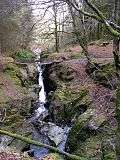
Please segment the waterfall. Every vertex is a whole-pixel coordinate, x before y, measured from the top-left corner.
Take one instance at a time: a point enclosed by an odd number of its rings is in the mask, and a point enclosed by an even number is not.
[[[46,102],[46,94],[45,93],[43,81],[42,72],[41,64],[39,63],[38,62],[38,66],[39,78],[39,85],[41,88],[40,92],[39,93],[39,102],[45,104]]]
[[[34,48],[34,53],[36,54],[37,58],[36,60],[38,61],[37,64],[37,68],[39,75],[38,81],[40,89],[39,96],[39,105],[37,110],[35,110],[36,116],[36,118],[40,117],[42,114],[43,118],[45,113],[45,116],[48,112],[45,107],[44,104],[45,106],[46,100],[46,95],[44,87],[43,79],[42,75],[43,71],[41,65],[40,61],[39,63],[40,59],[41,49],[40,48],[36,48],[35,50]]]
[[[31,137],[35,140],[48,145],[51,145],[51,142],[55,144],[57,148],[61,149],[59,150],[63,150],[65,149],[65,145],[67,138],[68,133],[69,131],[69,127],[66,126],[62,128],[53,123],[49,121],[49,117],[47,122],[43,120],[49,115],[49,109],[48,111],[45,107],[45,104],[47,100],[44,86],[43,79],[43,69],[42,65],[40,61],[40,56],[41,50],[39,49],[35,49],[34,52],[36,54],[37,58],[37,62],[36,63],[39,76],[38,79],[38,83],[40,88],[39,97],[38,101],[37,108],[35,111],[35,113],[34,117],[33,117],[31,122],[33,122],[35,129],[32,136],[34,137]],[[34,153],[34,157],[37,158],[42,158],[48,154],[49,152],[49,150],[43,147],[39,148],[37,146],[33,145],[31,145],[30,148]],[[37,128],[36,126],[37,123]]]

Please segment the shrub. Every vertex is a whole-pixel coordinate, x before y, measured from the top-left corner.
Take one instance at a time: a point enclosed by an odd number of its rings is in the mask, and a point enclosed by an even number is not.
[[[32,52],[24,50],[20,50],[22,51],[18,51],[15,56],[15,58],[17,61],[26,62],[30,62],[35,59],[35,56]]]

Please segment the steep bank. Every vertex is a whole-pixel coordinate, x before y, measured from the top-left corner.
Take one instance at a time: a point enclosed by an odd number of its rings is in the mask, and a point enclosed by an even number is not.
[[[115,112],[116,104],[115,105],[116,97],[116,87],[118,82],[116,77],[115,70],[112,64],[112,57],[107,59],[95,58],[94,62],[98,61],[100,65],[92,66],[88,68],[86,59],[84,58],[78,59],[70,58],[63,58],[67,55],[64,53],[58,53],[58,55],[54,53],[54,54],[47,55],[47,59],[44,59],[47,64],[50,60],[51,64],[46,65],[46,70],[44,74],[44,82],[48,92],[48,99],[51,121],[61,126],[67,125],[73,128],[70,131],[66,145],[66,151],[76,154],[76,155],[88,157],[88,159],[95,160],[109,159],[113,160],[117,159],[115,147],[116,143],[116,134],[117,124],[115,116]]]
[[[36,82],[37,70],[35,64],[29,63],[24,64],[20,63],[16,63],[15,60],[10,57],[0,57],[1,62],[0,65],[1,65],[0,72],[0,116],[0,128],[9,131],[22,134],[22,135],[31,137],[32,135],[32,125],[31,125],[25,120],[28,119],[31,115],[31,111],[34,103],[38,97],[37,92],[37,80]],[[0,149],[5,148],[8,146],[12,148],[14,147],[18,150],[20,151],[25,148],[27,144],[26,144],[22,142],[2,135],[1,140]]]

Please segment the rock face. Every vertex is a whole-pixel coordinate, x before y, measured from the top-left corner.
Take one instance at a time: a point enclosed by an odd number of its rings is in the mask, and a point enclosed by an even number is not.
[[[4,69],[0,74],[1,74],[0,81],[1,82],[0,87],[0,115],[1,113],[0,120],[0,128],[9,131],[14,132],[19,134],[20,133],[25,136],[31,137],[32,132],[34,127],[25,120],[29,117],[30,117],[30,113],[33,105],[33,101],[34,103],[38,97],[37,93],[35,91],[35,86],[34,89],[28,89],[35,85],[36,80],[34,82],[36,71],[34,66],[34,69],[30,71],[31,73],[29,79],[29,74],[24,66],[17,65],[11,62],[9,63],[4,64]],[[2,139],[1,147],[6,148],[7,144],[11,147],[15,147],[19,150],[22,150],[26,145],[26,143],[16,140],[11,139],[13,138],[9,138],[5,135]]]
[[[116,99],[115,95],[116,81],[112,81],[116,79],[110,76],[111,69],[115,70],[114,69],[107,66],[103,66],[100,64],[102,68],[101,72],[102,74],[102,82],[99,82],[98,72],[94,75],[92,69],[91,73],[86,73],[86,69],[87,63],[85,60],[72,60],[64,62],[58,63],[47,66],[47,72],[44,73],[44,78],[45,86],[48,96],[48,104],[50,113],[51,121],[56,123],[58,125],[63,126],[68,125],[72,127],[69,133],[66,145],[66,151],[78,155],[82,157],[86,157],[91,160],[102,160],[102,159],[106,160],[110,159],[113,160],[117,159],[116,156],[115,145],[116,141],[116,137],[115,133],[116,131],[115,108],[115,99]],[[103,79],[105,73],[108,79],[104,79]],[[113,84],[113,87],[110,87],[111,83]],[[110,83],[108,80],[110,77]]]
[[[53,121],[60,125],[61,121],[63,124],[67,124],[73,121],[75,117],[76,117],[87,109],[88,106],[91,102],[89,97],[87,93],[88,93],[87,89],[84,89],[86,88],[80,86],[74,85],[75,81],[74,76],[75,72],[70,67],[63,63],[64,64],[54,64],[47,68],[47,75],[44,76],[45,86],[46,89],[47,87],[48,95],[48,101],[50,105],[49,107],[50,115]],[[52,86],[50,85],[53,84]]]

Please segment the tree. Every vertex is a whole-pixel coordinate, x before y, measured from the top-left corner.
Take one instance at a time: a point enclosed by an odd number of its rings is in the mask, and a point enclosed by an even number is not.
[[[78,0],[75,0],[74,2],[71,0],[61,0],[59,1],[65,2],[70,6],[72,6],[77,12],[82,14],[88,17],[90,17],[105,25],[105,26],[109,32],[113,37],[114,41],[114,51],[113,51],[115,63],[117,71],[118,71],[119,68],[120,70],[119,65],[120,61],[119,60],[119,47],[118,49],[120,34],[120,26],[115,22],[107,19],[105,15],[91,2],[88,0],[84,0],[92,12],[93,13],[89,12],[86,12],[81,6]],[[118,9],[117,9],[119,5],[118,1],[116,0],[114,4],[115,4],[115,8],[114,17],[116,19],[118,18],[116,17],[118,14]]]
[[[119,48],[120,38],[119,37],[115,37],[113,41],[113,53],[115,61],[116,70],[119,71],[120,67],[120,63],[119,50],[120,52]],[[114,23],[119,24],[118,21],[119,18],[118,18],[120,7],[119,8],[120,4],[119,0],[114,0],[114,4],[113,17],[113,22],[116,22]]]
[[[57,5],[54,0],[52,1],[53,3],[53,10],[54,24],[54,28],[56,29],[54,29],[55,43],[55,51],[58,52],[59,52],[59,42],[58,29],[57,15],[57,9],[58,11],[57,6]]]
[[[83,52],[85,55],[88,61],[90,61],[90,59],[87,46],[88,46],[87,42],[88,38],[86,32],[86,30],[84,22],[84,14],[82,18],[80,11],[79,14],[77,17],[79,17],[80,21],[81,19],[83,29],[84,30],[80,31],[80,28],[77,27],[75,16],[77,14],[73,13],[75,12],[74,9],[71,4],[68,4],[68,7],[72,18],[72,22],[74,31],[74,35],[75,34],[78,41],[83,50]],[[83,7],[83,5],[85,4],[81,3],[82,9]]]
[[[32,31],[31,30],[32,20],[31,13],[31,9],[29,5],[27,0],[10,0],[12,1],[6,0],[1,0],[0,3],[0,36],[1,34],[0,41],[0,49],[2,54],[10,52],[12,53],[18,50],[20,49],[18,48],[26,48],[28,45],[31,39],[31,35]]]

